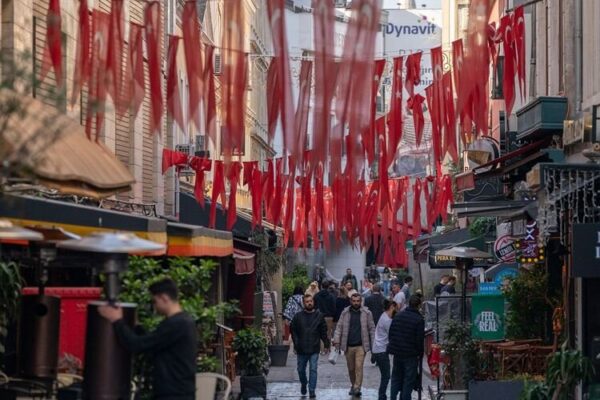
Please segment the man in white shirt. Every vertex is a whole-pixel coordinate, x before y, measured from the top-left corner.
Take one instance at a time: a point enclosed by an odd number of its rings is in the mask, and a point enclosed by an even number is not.
[[[379,389],[378,400],[387,400],[387,396],[386,394],[391,375],[390,366],[390,360],[387,352],[387,348],[389,341],[389,331],[393,317],[396,311],[396,304],[392,301],[385,299],[383,304],[384,308],[384,312],[381,316],[375,330],[375,337],[372,352],[374,360],[380,371],[381,377]]]
[[[404,294],[401,289],[402,287],[399,281],[394,281],[393,285],[392,283],[392,288],[393,300],[396,304],[396,308],[398,312],[404,311],[406,307],[406,299],[405,294]]]

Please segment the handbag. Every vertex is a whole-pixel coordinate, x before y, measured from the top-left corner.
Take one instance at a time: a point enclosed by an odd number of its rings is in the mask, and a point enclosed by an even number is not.
[[[338,362],[337,361],[339,355],[339,351],[336,349],[332,349],[329,354],[328,358],[329,364],[330,362],[333,366],[334,365]]]

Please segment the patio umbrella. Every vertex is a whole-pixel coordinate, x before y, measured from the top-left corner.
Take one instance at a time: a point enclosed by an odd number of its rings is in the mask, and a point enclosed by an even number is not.
[[[468,269],[473,265],[473,260],[476,258],[492,258],[492,255],[473,247],[457,246],[440,250],[435,253],[438,255],[456,258],[456,266],[462,270],[462,282],[463,284],[461,298],[461,319],[463,323],[466,322],[466,295],[467,273]]]
[[[38,241],[43,239],[43,235],[39,233],[32,230],[23,228],[19,226],[15,225],[10,221],[5,219],[0,219],[0,240],[30,241]]]

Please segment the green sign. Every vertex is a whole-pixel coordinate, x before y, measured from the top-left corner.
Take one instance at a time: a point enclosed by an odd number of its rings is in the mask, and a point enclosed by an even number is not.
[[[505,334],[504,298],[502,295],[474,295],[472,298],[472,337],[476,339],[489,340],[496,340],[503,339]]]

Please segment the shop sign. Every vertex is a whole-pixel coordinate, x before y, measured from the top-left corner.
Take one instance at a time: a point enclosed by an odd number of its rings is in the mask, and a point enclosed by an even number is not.
[[[573,265],[571,271],[572,277],[595,278],[600,277],[600,224],[573,224],[572,249],[572,255]]]
[[[517,260],[522,264],[532,264],[541,263],[545,260],[544,249],[538,246],[538,240],[539,232],[536,220],[528,220],[528,222],[525,226],[525,231],[524,235],[517,244],[518,255]]]
[[[505,328],[504,319],[504,298],[500,295],[477,295],[472,297],[472,337],[476,339],[489,340],[499,340],[504,338],[504,332]]]
[[[431,256],[430,254],[430,265],[435,268],[456,268],[456,257],[448,256],[437,255]],[[472,261],[474,261],[473,267],[488,267],[489,265],[487,259],[481,258],[476,258]]]
[[[510,221],[505,223],[502,223],[497,226],[497,238],[494,244],[494,251],[497,258],[501,261],[514,261],[516,258],[516,251],[513,240],[511,234],[511,225]]]
[[[497,282],[483,282],[479,284],[479,294],[482,295],[500,295],[501,293],[499,286]]]

